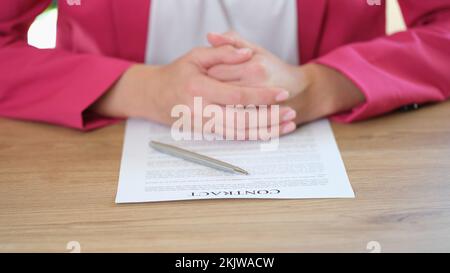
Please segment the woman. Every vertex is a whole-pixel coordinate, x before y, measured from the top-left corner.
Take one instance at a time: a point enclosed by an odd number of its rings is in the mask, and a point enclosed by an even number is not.
[[[450,0],[399,0],[409,30],[385,37],[385,1],[296,0],[189,0],[136,0],[132,1],[90,0],[62,0],[58,2],[59,13],[56,49],[40,50],[27,45],[26,36],[29,25],[51,2],[34,0],[4,0],[0,14],[0,116],[47,122],[87,130],[106,125],[121,117],[139,117],[168,124],[172,121],[170,111],[175,104],[191,105],[193,96],[201,96],[206,104],[253,104],[257,105],[280,104],[280,133],[285,134],[293,131],[298,124],[331,115],[338,121],[349,122],[373,117],[407,105],[441,101],[450,97]],[[204,47],[207,39],[211,47]],[[235,31],[220,34],[230,29]]]

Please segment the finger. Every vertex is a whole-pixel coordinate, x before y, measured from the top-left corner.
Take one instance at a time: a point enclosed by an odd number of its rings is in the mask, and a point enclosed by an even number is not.
[[[239,81],[241,78],[243,74],[245,66],[245,64],[229,65],[220,64],[210,68],[207,72],[208,76],[220,81]]]
[[[207,69],[215,65],[222,64],[239,64],[250,60],[253,54],[252,50],[247,48],[241,48],[237,49],[229,45],[226,45],[215,48],[197,48],[191,51],[191,56],[196,64],[201,66],[202,68]]]
[[[221,132],[215,132],[215,134],[226,140],[261,140],[266,141],[274,139],[287,134],[291,133],[296,130],[296,124],[291,121],[287,122],[284,122],[280,124],[267,126],[268,127],[249,128],[238,130],[240,129],[234,128],[224,127]]]
[[[287,122],[285,122],[280,125],[280,130],[279,135],[281,136],[289,134],[293,132],[297,129],[297,126],[295,122],[291,121]]]
[[[257,51],[259,48],[255,45],[251,43],[240,37],[237,33],[233,32],[227,32],[223,34],[215,33],[208,33],[207,35],[207,39],[210,44],[214,47],[218,47],[226,45],[232,45],[233,47],[240,48],[249,48],[255,51]]]
[[[226,45],[231,45],[238,48],[244,48],[246,47],[251,48],[255,46],[248,42],[247,42],[234,32],[227,32],[223,34],[210,32],[212,33],[207,33],[207,38],[209,43],[213,46],[216,47]]]
[[[246,140],[259,140],[268,141],[293,132],[296,128],[296,124],[293,122],[284,122],[278,125],[273,125],[267,128],[264,128],[260,127],[256,129],[247,129],[245,133],[246,133]],[[235,137],[239,136],[238,132]],[[258,139],[255,139],[255,135],[256,137]],[[241,137],[242,139],[242,135],[241,133]]]
[[[251,109],[245,109],[245,113],[236,111],[237,109],[229,111],[224,107],[216,105],[210,105],[207,101],[201,115],[197,117],[194,111],[190,117],[191,131],[203,134],[215,134],[221,136],[225,139],[241,140],[248,139],[255,140],[259,139],[266,140],[292,131],[288,125],[294,121],[296,114],[294,110],[288,107],[283,107],[274,111],[276,115],[275,118],[271,107],[268,113],[259,114],[259,109],[255,107]],[[206,110],[211,106],[216,110]],[[266,121],[261,122],[262,118]],[[208,114],[202,114],[206,111]],[[202,122],[196,125],[196,122]]]
[[[206,76],[202,76],[195,80],[197,81],[192,82],[188,88],[188,92],[193,96],[200,96],[211,102],[223,105],[272,105],[280,102],[285,101],[289,98],[289,92],[279,88],[257,87],[250,87],[238,86],[220,82]]]
[[[284,106],[275,108],[275,106],[267,107],[263,112],[262,109],[255,106],[253,107],[225,107],[221,106],[222,114],[222,119],[216,119],[215,122],[218,127],[227,128],[248,129],[257,128],[261,126],[274,126],[281,123],[292,121],[296,118],[296,111],[289,107]],[[264,118],[266,122],[261,122]]]
[[[213,105],[206,101],[202,112],[207,112],[210,114],[200,116],[196,118],[194,114],[190,117],[191,121],[192,130],[197,133],[209,135],[214,134],[228,140],[270,140],[289,133],[296,129],[295,120],[296,113],[291,107],[281,107],[275,111],[276,117],[274,118],[272,112],[260,113],[260,109],[256,107],[248,107],[244,110],[247,112],[248,108],[257,112],[252,121],[249,114],[245,116],[237,114],[237,107],[230,112],[223,106]],[[207,110],[207,108],[213,106],[215,110]],[[197,126],[193,125],[196,122],[202,122]],[[241,122],[237,122],[239,118]],[[230,114],[232,118],[230,119]]]
[[[240,48],[237,44],[237,40],[236,42],[233,38],[217,33],[208,33],[207,35],[207,39],[211,46],[215,47],[219,47],[225,45],[230,45],[235,47]]]

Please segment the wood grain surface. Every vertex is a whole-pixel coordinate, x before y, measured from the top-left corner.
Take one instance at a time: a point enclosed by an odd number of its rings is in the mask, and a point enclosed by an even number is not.
[[[82,252],[114,251],[137,252],[326,252],[369,252],[366,248],[369,241],[378,241],[383,252],[450,251],[450,102],[406,113],[397,113],[368,121],[347,125],[333,123],[333,129],[352,184],[356,194],[356,199],[336,200],[214,200],[118,205],[114,204],[124,131],[124,122],[88,133],[37,123],[0,119],[0,252],[67,252],[66,246],[69,241],[79,241]]]

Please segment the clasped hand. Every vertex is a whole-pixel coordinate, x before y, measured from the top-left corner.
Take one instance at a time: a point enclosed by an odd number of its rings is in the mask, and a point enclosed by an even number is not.
[[[196,48],[170,64],[162,66],[154,66],[138,64],[131,66],[114,86],[93,106],[93,110],[104,115],[118,117],[139,117],[170,125],[175,121],[170,112],[174,106],[182,104],[193,108],[194,97],[202,97],[203,107],[212,104],[222,107],[229,105],[280,105],[278,119],[268,121],[269,125],[279,130],[278,135],[287,134],[295,130],[297,125],[340,111],[347,110],[364,101],[364,96],[351,82],[338,72],[324,66],[313,64],[298,66],[289,65],[266,50],[243,39],[233,32],[222,34],[209,33],[207,38],[212,47]],[[241,130],[255,130],[247,120]],[[227,126],[224,121],[222,133],[228,130],[236,130],[235,126]]]

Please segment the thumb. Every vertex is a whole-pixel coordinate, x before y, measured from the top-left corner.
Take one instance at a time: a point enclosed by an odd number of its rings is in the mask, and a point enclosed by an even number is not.
[[[239,36],[237,33],[233,32],[228,32],[223,34],[215,33],[212,32],[207,34],[207,39],[210,44],[214,47],[224,46],[225,45],[229,45],[233,46],[237,48],[249,48],[255,51],[258,51],[258,47],[247,41]]]

